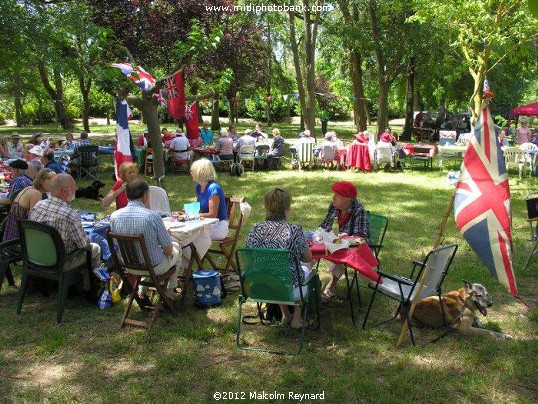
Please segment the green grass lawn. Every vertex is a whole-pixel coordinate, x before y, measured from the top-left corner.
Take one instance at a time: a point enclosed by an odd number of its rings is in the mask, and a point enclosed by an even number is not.
[[[462,238],[450,215],[445,232],[445,243],[458,243],[460,248],[445,282],[446,291],[459,288],[463,279],[484,284],[495,301],[483,321],[487,327],[513,335],[512,340],[498,340],[452,333],[433,344],[425,343],[437,334],[430,330],[417,330],[417,346],[413,347],[407,338],[402,348],[394,347],[401,323],[393,322],[381,327],[364,330],[352,325],[343,281],[339,282],[335,301],[322,309],[321,330],[307,330],[305,347],[301,355],[293,357],[241,351],[235,347],[237,292],[229,293],[222,306],[207,310],[195,308],[191,290],[177,318],[164,312],[151,331],[117,327],[126,302],[106,310],[98,310],[77,297],[67,301],[63,324],[57,325],[55,319],[56,295],[43,299],[38,293],[27,296],[20,317],[15,314],[17,290],[4,285],[0,293],[0,401],[13,402],[206,402],[214,401],[214,392],[228,392],[251,403],[250,392],[284,394],[288,403],[288,393],[324,393],[325,402],[536,402],[537,356],[536,272],[538,260],[525,273],[521,269],[531,249],[524,197],[527,192],[538,188],[536,177],[520,179],[511,171],[514,254],[514,264],[520,295],[533,309],[529,309],[511,296],[490,274]],[[229,194],[246,197],[253,209],[242,231],[242,242],[253,224],[264,219],[262,196],[271,187],[287,187],[293,194],[291,222],[301,224],[305,230],[313,230],[319,225],[331,200],[330,184],[338,180],[351,180],[358,186],[360,200],[369,211],[389,216],[389,226],[380,258],[385,271],[407,274],[412,260],[423,257],[431,247],[452,191],[445,183],[446,170],[362,173],[326,171],[291,171],[288,157],[280,171],[248,173],[239,179],[220,172],[218,180]],[[194,199],[194,183],[186,173],[167,176],[165,183],[173,210]],[[296,341],[297,333],[291,330],[269,329],[256,326],[245,326],[249,341],[290,345]],[[370,318],[374,321],[388,318],[396,307],[386,299],[379,299]],[[75,200],[73,206],[87,210],[109,213],[97,201]],[[101,170],[109,191],[112,182],[111,157],[104,157]],[[363,306],[358,317],[362,322],[371,293],[362,281]],[[321,276],[324,284],[328,281],[327,266],[321,264]],[[289,138],[298,128],[288,127]],[[78,186],[86,186],[91,181],[81,181]],[[20,271],[15,269],[18,283]]]

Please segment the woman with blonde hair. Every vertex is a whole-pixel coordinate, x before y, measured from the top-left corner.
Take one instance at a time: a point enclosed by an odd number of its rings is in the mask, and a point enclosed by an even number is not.
[[[120,177],[112,187],[108,194],[103,198],[102,202],[102,206],[105,208],[109,206],[114,199],[116,202],[116,210],[120,209],[127,206],[128,200],[125,191],[127,184],[134,179],[137,178],[138,172],[138,164],[131,162],[125,162],[120,165],[119,172],[119,177]]]
[[[39,171],[33,181],[32,185],[21,190],[13,201],[7,218],[2,241],[7,241],[21,237],[19,236],[19,224],[21,220],[27,219],[30,211],[35,205],[39,201],[47,198],[46,193],[50,191],[50,184],[57,174],[50,169],[44,168]],[[17,250],[12,249],[11,252],[15,252]]]
[[[1,138],[0,136],[0,158],[9,158],[8,146],[8,142],[6,138],[7,137],[2,136]]]
[[[290,262],[290,268],[293,278],[295,297],[299,298],[299,286],[310,272],[310,264],[312,260],[312,256],[300,225],[288,223],[291,211],[291,203],[292,199],[290,191],[278,188],[276,188],[267,192],[264,197],[264,203],[266,214],[266,220],[257,224],[251,229],[246,242],[247,247],[257,248],[285,249],[290,251],[300,259],[301,265],[299,272],[302,279],[297,279],[297,273],[294,267],[295,263]],[[279,305],[283,315],[282,324],[289,325],[295,329],[300,329],[303,325],[300,306],[294,306],[293,316],[286,305]],[[303,293],[307,293],[306,287],[303,287]]]
[[[193,180],[196,184],[195,189],[197,200],[200,204],[200,217],[204,218],[218,218],[219,222],[214,225],[211,229],[210,234],[212,240],[218,240],[223,239],[227,236],[229,223],[228,222],[227,209],[224,191],[220,185],[215,181],[217,176],[216,172],[213,165],[209,160],[203,158],[194,162],[191,166],[190,172]]]

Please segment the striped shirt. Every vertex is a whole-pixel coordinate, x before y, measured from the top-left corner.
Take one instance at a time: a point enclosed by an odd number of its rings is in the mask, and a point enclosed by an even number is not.
[[[162,248],[172,245],[172,240],[158,212],[152,211],[144,206],[142,202],[138,200],[128,202],[127,206],[114,212],[111,216],[110,225],[112,232],[117,233],[134,236],[144,235],[146,246],[153,266],[160,264],[166,258]],[[142,258],[141,251],[140,258]]]
[[[29,219],[35,221],[47,224],[57,229],[64,243],[67,255],[78,249],[86,248],[89,244],[89,239],[83,229],[80,216],[78,212],[70,207],[68,203],[56,197],[52,196],[48,199],[39,201],[32,209],[29,215]]]

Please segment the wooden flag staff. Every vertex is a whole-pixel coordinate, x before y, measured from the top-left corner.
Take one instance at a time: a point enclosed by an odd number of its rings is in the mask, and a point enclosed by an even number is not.
[[[456,188],[455,186],[448,205],[445,211],[442,219],[433,245],[433,249],[437,248],[440,245],[443,238],[447,220],[453,209],[454,201],[456,192]],[[419,300],[420,292],[422,291],[427,274],[428,270],[428,267],[426,267],[421,278],[418,288],[409,310],[408,318],[412,318],[415,307]],[[396,343],[396,347],[399,347],[402,343],[408,331],[408,325],[407,320],[404,320],[401,331]]]

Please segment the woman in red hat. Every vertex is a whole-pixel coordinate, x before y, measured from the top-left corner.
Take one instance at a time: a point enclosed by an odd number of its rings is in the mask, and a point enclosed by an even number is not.
[[[336,234],[345,234],[351,236],[358,236],[362,237],[369,243],[370,231],[370,227],[368,215],[362,204],[356,199],[357,195],[357,188],[352,182],[346,181],[335,182],[331,187],[333,194],[333,199],[331,204],[329,205],[328,212],[320,227],[328,231],[332,230]],[[331,274],[331,278],[324,291],[322,297],[323,302],[326,304],[332,299],[337,282],[344,273],[345,269],[344,265],[332,263],[329,268]]]

